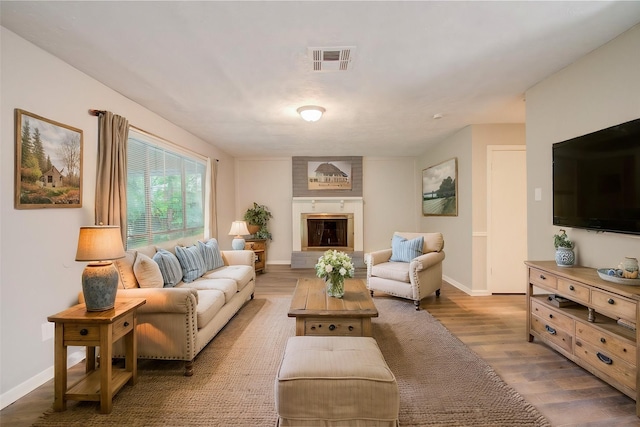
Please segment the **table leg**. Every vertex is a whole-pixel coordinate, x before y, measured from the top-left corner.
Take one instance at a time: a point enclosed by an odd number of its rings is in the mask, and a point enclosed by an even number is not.
[[[112,340],[113,326],[110,322],[110,324],[101,325],[100,340],[100,355],[101,359],[100,366],[100,409],[101,413],[107,414],[111,412],[112,408],[112,391],[111,387],[112,379],[112,359],[113,351]]]
[[[55,323],[55,341],[54,364],[54,411],[62,411],[66,410],[66,400],[65,396],[67,387],[67,348],[64,344],[64,324],[60,323]]]

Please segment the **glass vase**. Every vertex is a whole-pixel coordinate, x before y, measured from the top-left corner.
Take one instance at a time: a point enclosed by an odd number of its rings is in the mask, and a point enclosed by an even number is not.
[[[328,277],[325,279],[326,285],[326,291],[329,296],[337,298],[342,298],[344,294],[344,278],[334,278]]]

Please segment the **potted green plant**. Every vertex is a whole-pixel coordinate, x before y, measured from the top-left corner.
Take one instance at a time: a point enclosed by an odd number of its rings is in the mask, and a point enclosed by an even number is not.
[[[560,229],[558,234],[554,234],[554,246],[556,250],[555,259],[557,265],[562,267],[574,265],[575,261],[575,254],[573,250],[575,245],[568,237],[564,229]]]
[[[255,238],[261,239],[272,240],[272,236],[267,227],[268,221],[273,217],[267,206],[258,204],[254,202],[253,207],[246,210],[243,219],[249,224],[249,230]]]

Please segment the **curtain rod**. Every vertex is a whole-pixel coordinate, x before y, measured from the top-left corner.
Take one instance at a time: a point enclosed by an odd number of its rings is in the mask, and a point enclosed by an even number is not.
[[[151,133],[132,125],[128,125],[132,128],[140,132],[144,133],[148,135],[162,140],[178,148],[189,152],[195,155],[202,157],[206,157],[194,151],[178,145],[161,137]],[[89,109],[89,114],[93,116],[99,116],[108,112],[105,110]],[[215,158],[213,159],[217,162],[219,162],[219,159]]]

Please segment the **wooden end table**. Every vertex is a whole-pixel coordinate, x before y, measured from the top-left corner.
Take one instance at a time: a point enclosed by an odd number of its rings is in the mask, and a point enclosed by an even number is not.
[[[345,279],[345,294],[341,299],[327,296],[324,279],[316,279],[300,278],[297,283],[292,299],[288,317],[296,317],[296,335],[335,336],[372,336],[372,327],[371,318],[379,316],[369,292],[361,279]]]
[[[96,312],[87,312],[85,304],[79,304],[57,314],[48,317],[48,321],[55,323],[55,373],[54,386],[55,392],[54,411],[65,411],[67,400],[100,401],[100,413],[111,413],[113,396],[126,384],[134,385],[137,381],[137,346],[135,334],[137,320],[136,309],[147,302],[143,298],[132,298],[130,299],[117,299],[113,309]],[[76,383],[67,388],[67,346],[86,346],[86,375]],[[112,368],[113,343],[124,336],[125,352],[125,368]],[[100,366],[96,368],[96,347],[100,347]]]

